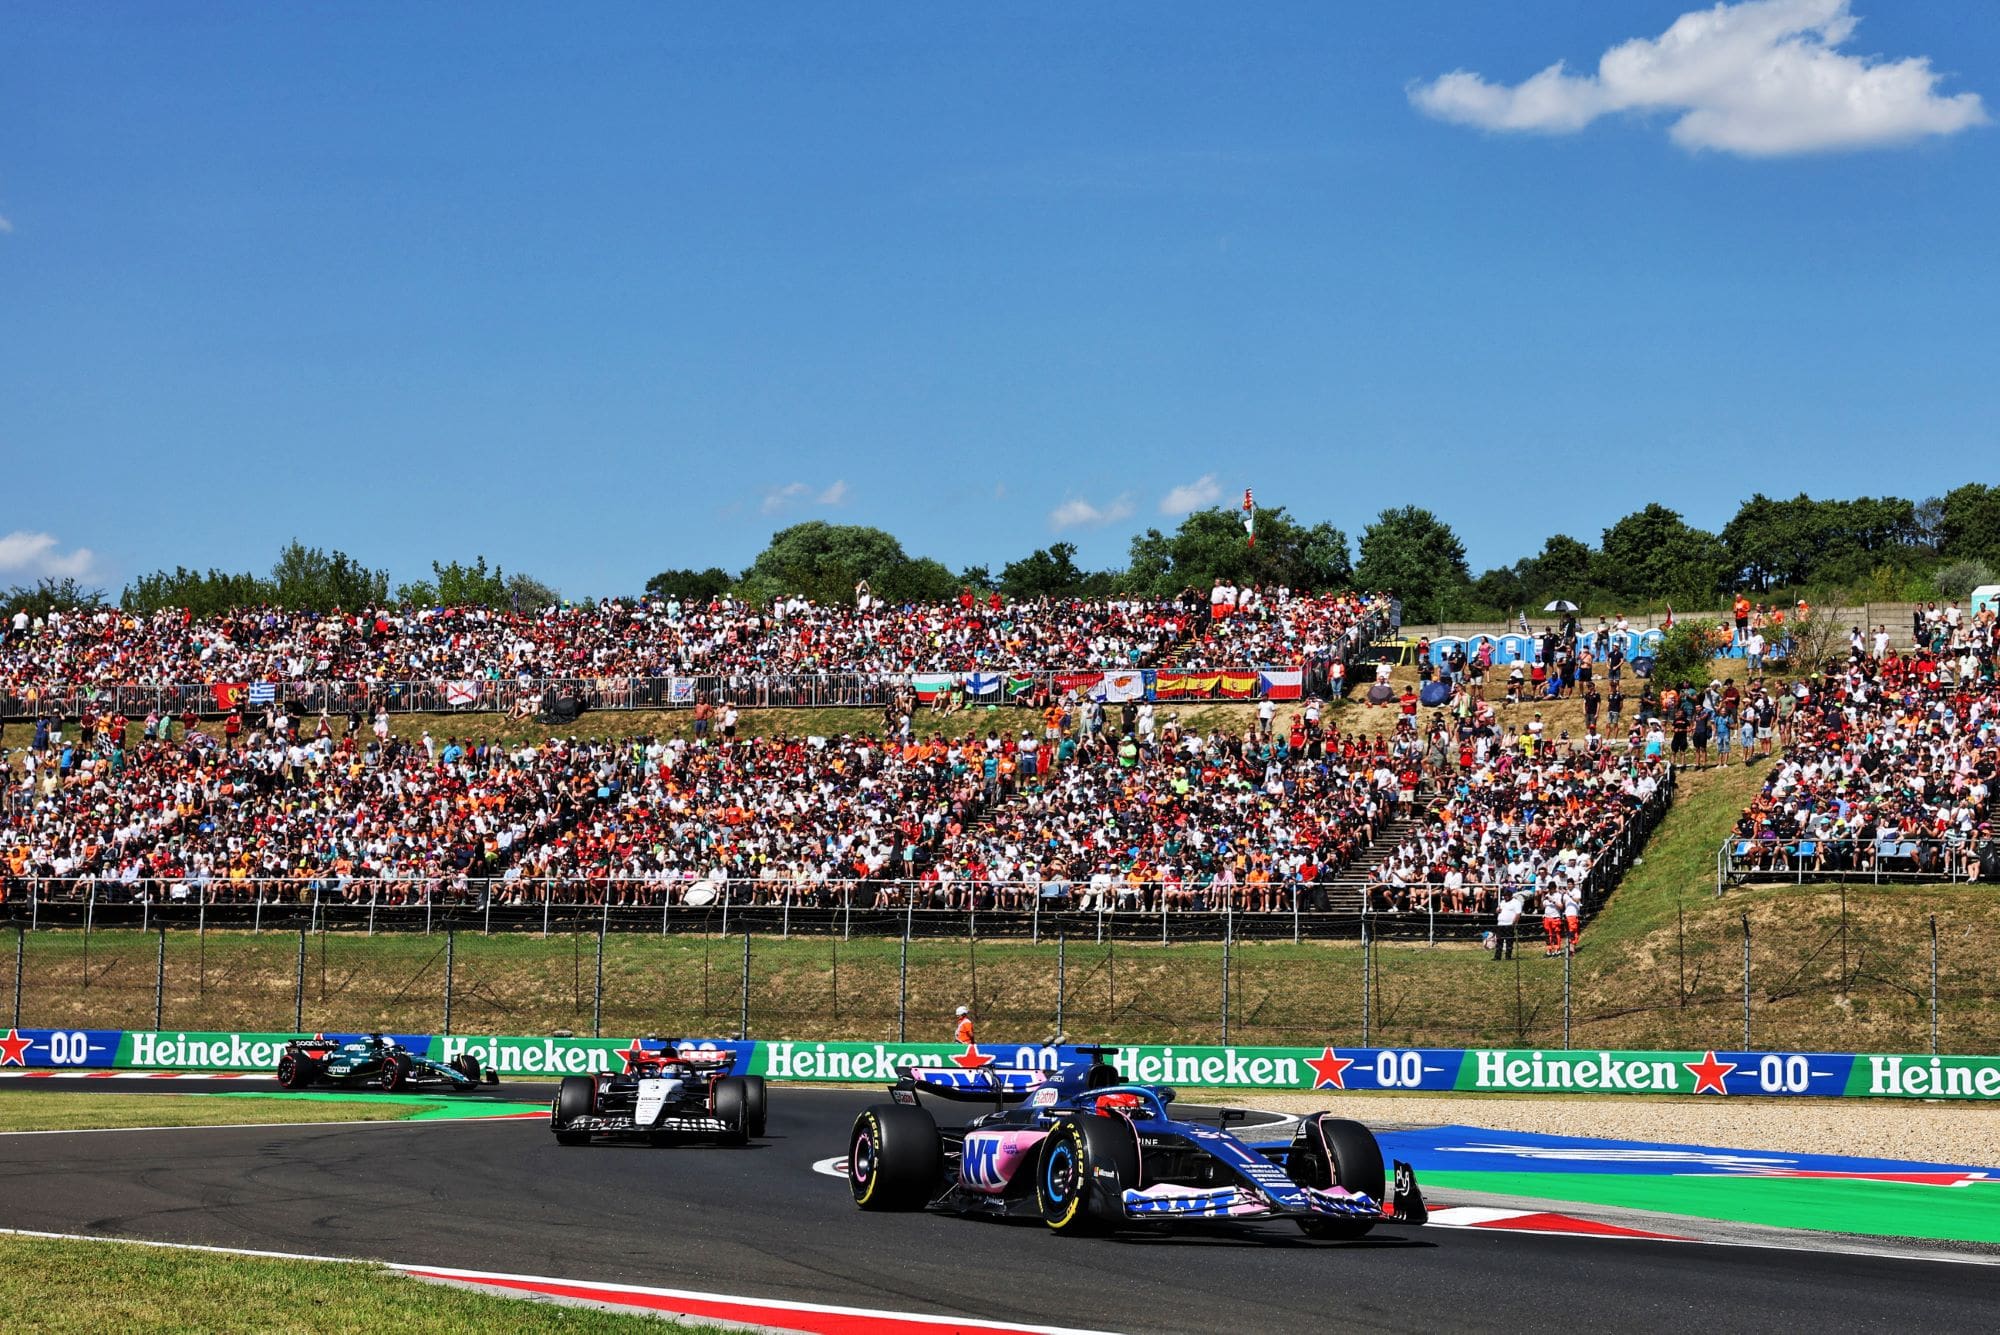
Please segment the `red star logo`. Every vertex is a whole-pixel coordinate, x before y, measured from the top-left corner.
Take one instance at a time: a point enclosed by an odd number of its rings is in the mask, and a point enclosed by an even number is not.
[[[993,1056],[980,1053],[975,1044],[968,1043],[965,1053],[954,1055],[951,1059],[957,1066],[967,1069],[974,1069],[991,1064],[996,1060]]]
[[[1329,1088],[1345,1089],[1344,1071],[1353,1064],[1353,1059],[1340,1058],[1330,1046],[1326,1046],[1320,1058],[1306,1060],[1306,1065],[1314,1071],[1313,1089]]]
[[[633,1038],[628,1048],[616,1050],[614,1054],[624,1059],[624,1072],[629,1072],[642,1065],[644,1061],[657,1059],[659,1053],[643,1048],[639,1039]]]
[[[17,1029],[10,1028],[4,1038],[0,1038],[0,1066],[10,1065],[25,1066],[25,1055],[31,1043],[30,1039],[20,1035]]]
[[[1705,1052],[1702,1062],[1681,1064],[1697,1079],[1693,1093],[1698,1094],[1709,1091],[1722,1095],[1728,1094],[1723,1078],[1736,1069],[1738,1064],[1719,1061],[1713,1050]]]

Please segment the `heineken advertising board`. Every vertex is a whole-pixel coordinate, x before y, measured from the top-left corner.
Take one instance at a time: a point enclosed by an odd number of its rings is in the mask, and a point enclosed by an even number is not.
[[[1747,1051],[1655,1052],[1596,1050],[1194,1046],[1145,1044],[1122,1048],[1112,1060],[1127,1080],[1145,1083],[1244,1090],[1405,1090],[1443,1092],[1737,1095],[2000,1100],[2000,1057]],[[1037,1044],[949,1044],[700,1039],[677,1041],[676,1046],[737,1052],[740,1071],[776,1081],[873,1084],[893,1081],[900,1066],[1031,1066],[1049,1069],[1084,1059],[1074,1047]],[[173,1071],[252,1071],[273,1069],[290,1033],[10,1029],[0,1040],[0,1068],[125,1068]],[[442,1062],[468,1053],[505,1079],[550,1079],[622,1069],[640,1039],[405,1034],[392,1036],[412,1050]],[[336,1042],[356,1035],[326,1034]]]

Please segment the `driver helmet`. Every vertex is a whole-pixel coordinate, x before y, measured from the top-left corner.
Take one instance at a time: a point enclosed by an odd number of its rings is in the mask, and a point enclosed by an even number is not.
[[[1100,1115],[1124,1115],[1128,1117],[1143,1106],[1143,1099],[1139,1094],[1128,1091],[1118,1091],[1099,1095],[1094,1102],[1094,1111]]]

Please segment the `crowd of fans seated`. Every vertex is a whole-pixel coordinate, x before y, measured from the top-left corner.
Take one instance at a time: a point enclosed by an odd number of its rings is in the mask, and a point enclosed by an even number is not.
[[[649,598],[516,612],[473,606],[321,614],[260,607],[199,619],[179,610],[140,614],[93,608],[32,619],[24,610],[8,614],[0,647],[0,698],[31,714],[114,687],[337,681],[365,689],[396,682],[600,679],[741,674],[1063,671],[1169,665],[1295,666],[1311,657],[1354,647],[1364,617],[1388,604],[1352,594],[1312,595],[1281,590],[1246,590],[1223,606],[1189,590],[1175,599],[1050,599],[1013,603],[967,591],[952,603],[887,605],[864,593],[853,605],[824,606],[793,597],[758,608],[722,597],[699,603]]]
[[[1992,612],[1969,617],[1919,611],[1915,648],[1903,653],[1856,628],[1845,663],[1791,684],[1790,741],[1739,821],[1728,852],[1736,872],[1836,873],[1917,872],[1985,880],[2000,878],[2000,851],[1991,828],[1993,787],[2000,762],[2000,682],[1996,682],[1996,626]]]

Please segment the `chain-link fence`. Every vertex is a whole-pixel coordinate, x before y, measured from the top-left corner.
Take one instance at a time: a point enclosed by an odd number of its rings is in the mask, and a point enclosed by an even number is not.
[[[0,943],[0,999],[14,1026],[186,1030],[735,1035],[794,1039],[947,1040],[955,1006],[972,1006],[984,1039],[1374,1046],[1459,1046],[2000,1052],[2000,915],[1911,913],[1894,901],[1847,904],[1832,894],[1761,902],[1742,912],[1686,914],[1635,939],[1595,944],[1586,930],[1579,955],[1551,949],[1526,921],[1511,958],[1500,958],[1477,942],[1360,938],[1335,942],[1238,939],[1172,942],[1089,933],[1033,938],[679,934],[608,930],[602,917],[560,920],[547,935],[460,930],[371,934],[358,930],[13,930]]]

